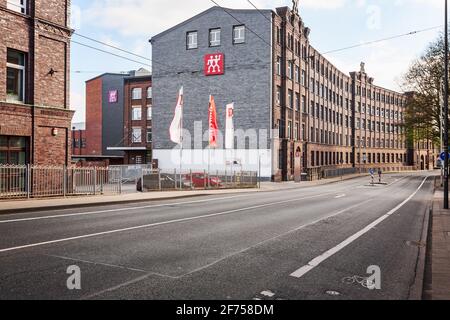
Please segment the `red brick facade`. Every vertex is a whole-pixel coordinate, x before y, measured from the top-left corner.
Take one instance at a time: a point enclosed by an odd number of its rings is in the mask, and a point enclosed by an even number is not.
[[[86,144],[86,131],[84,130],[78,130],[74,129],[73,131],[72,129],[72,156],[80,156],[85,154]]]
[[[84,155],[95,155],[99,156],[102,155],[102,127],[103,123],[102,108],[102,78],[100,77],[86,82],[86,109],[87,107],[86,116],[86,148],[84,151]]]
[[[310,30],[304,24],[300,16],[287,7],[277,8],[273,20],[273,44],[272,48],[273,62],[273,111],[272,118],[275,131],[273,163],[274,168],[273,181],[301,180],[301,174],[329,173],[365,171],[371,168],[380,168],[387,171],[407,170],[414,167],[418,169],[432,169],[435,156],[433,145],[427,144],[419,153],[416,147],[409,151],[406,141],[406,133],[402,125],[408,96],[374,85],[374,79],[366,75],[364,63],[359,72],[353,72],[348,75],[340,71],[311,45],[309,38]]]
[[[152,141],[148,139],[147,131],[151,132],[152,124],[151,116],[149,117],[148,109],[152,107],[152,98],[149,98],[149,89],[152,85],[151,80],[151,76],[146,77],[132,77],[125,79],[124,128],[124,148],[145,148],[145,150],[137,150],[131,151],[129,150],[125,152],[125,164],[152,164]],[[140,128],[142,134],[140,143],[133,142],[133,128]],[[141,120],[133,120],[133,107],[141,108]],[[140,99],[133,99],[133,89],[137,88],[141,89],[142,94]]]
[[[25,14],[17,12],[8,7],[7,0],[0,0],[0,135],[26,137],[28,145],[27,163],[42,165],[60,165],[69,164],[71,156],[71,121],[73,113],[70,109],[69,97],[70,55],[70,38],[72,30],[68,27],[70,0],[46,0],[26,1],[27,5]],[[25,98],[20,102],[8,102],[6,89],[7,69],[7,56],[8,50],[16,50],[25,56]]]

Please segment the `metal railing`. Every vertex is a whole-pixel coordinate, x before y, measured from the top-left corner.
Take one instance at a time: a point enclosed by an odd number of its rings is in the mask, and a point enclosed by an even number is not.
[[[59,197],[89,195],[115,194],[121,193],[121,171],[115,168],[80,168],[49,166],[34,166],[0,165],[0,199],[29,198]]]
[[[257,172],[244,171],[212,171],[208,173],[207,171],[179,170],[173,169],[175,170],[152,170],[144,173],[142,191],[184,190],[197,190],[220,189],[247,188],[257,188],[259,185],[259,178]]]
[[[118,194],[141,191],[188,190],[247,188],[257,188],[259,184],[258,172],[238,171],[214,171],[209,173],[206,171],[180,170],[155,170],[148,166],[112,166],[107,168],[97,167],[80,168],[76,167],[0,165],[0,200],[11,199],[61,197]]]

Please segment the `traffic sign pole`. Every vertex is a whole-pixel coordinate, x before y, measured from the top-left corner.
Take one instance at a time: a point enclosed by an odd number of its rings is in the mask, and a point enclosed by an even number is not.
[[[448,210],[449,208],[449,156],[448,152],[449,148],[449,98],[449,85],[448,81],[449,63],[448,58],[449,58],[448,35],[448,0],[445,0],[445,38],[444,42],[445,48],[445,53],[444,58],[445,62],[444,97],[444,148],[445,152],[444,171],[444,209]]]

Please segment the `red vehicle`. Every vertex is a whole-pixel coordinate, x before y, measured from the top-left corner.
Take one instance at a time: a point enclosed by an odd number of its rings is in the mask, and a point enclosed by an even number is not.
[[[190,174],[185,175],[184,178],[184,184],[190,186],[191,186],[191,180],[192,182],[192,187],[195,188],[205,188],[203,187],[219,188],[223,186],[222,180],[217,177],[213,176],[209,177],[203,173],[192,173],[192,180]]]

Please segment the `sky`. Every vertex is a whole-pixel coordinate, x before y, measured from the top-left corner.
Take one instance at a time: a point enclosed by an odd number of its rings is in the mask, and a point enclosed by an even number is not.
[[[299,0],[299,11],[306,26],[310,27],[311,31],[310,39],[313,46],[322,53],[345,47],[437,26],[441,28],[405,37],[326,55],[327,59],[342,71],[348,73],[359,69],[360,62],[366,62],[366,72],[375,79],[376,84],[391,89],[401,91],[402,76],[407,70],[409,66],[443,30],[444,14],[444,0]],[[151,46],[148,41],[153,36],[215,5],[209,0],[72,0],[72,28],[78,33],[127,50],[151,59]],[[85,81],[105,72],[124,72],[141,68],[151,69],[151,61],[125,54],[74,35],[72,40],[113,52],[141,62],[132,62],[87,48],[72,42],[71,61],[71,108],[76,111],[73,122],[85,122]],[[292,6],[292,0],[251,0],[259,9],[271,9],[284,6]],[[247,0],[216,0],[221,6],[231,8],[253,8]]]

